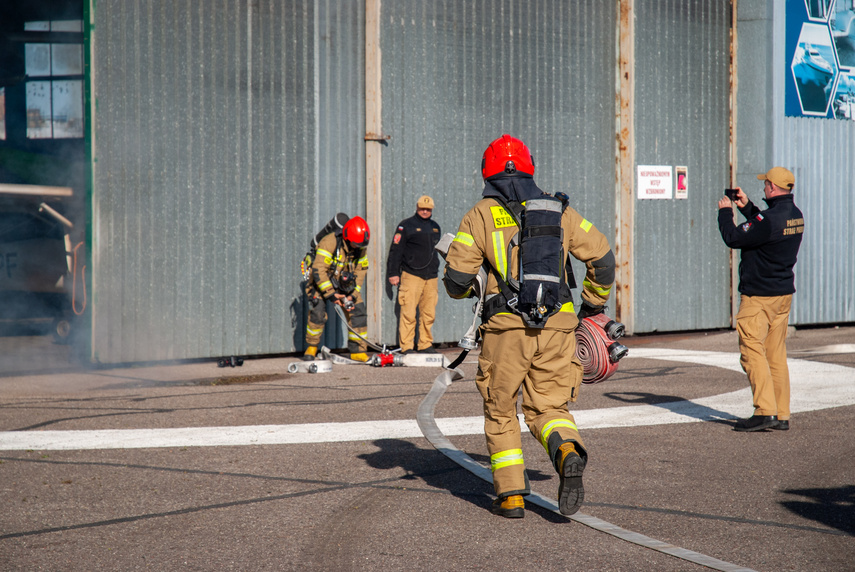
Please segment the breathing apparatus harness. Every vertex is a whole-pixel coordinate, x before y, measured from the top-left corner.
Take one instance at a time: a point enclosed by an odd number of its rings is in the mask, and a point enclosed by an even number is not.
[[[319,242],[326,236],[334,233],[336,238],[336,245],[333,257],[337,260],[343,244],[342,232],[345,225],[350,219],[345,213],[337,213],[311,240],[309,250],[301,261],[301,272],[303,279],[307,282],[312,279],[312,265],[317,252]],[[337,293],[345,295],[344,308],[349,311],[353,309],[355,305],[350,297],[356,289],[356,276],[353,272],[342,270],[333,272],[330,278],[333,288]],[[315,282],[317,282],[317,276],[315,276]]]
[[[304,257],[301,261],[300,266],[302,276],[305,281],[311,280],[312,275],[312,271],[311,267],[314,260],[319,242],[328,234],[335,232],[337,239],[337,244],[336,251],[340,246],[341,238],[341,234],[345,224],[349,221],[350,217],[344,213],[338,213],[311,239],[309,249]]]
[[[512,218],[519,229],[510,242],[509,252],[518,245],[519,253],[519,280],[514,280],[508,270],[506,279],[498,269],[491,268],[501,292],[492,296],[485,302],[482,311],[482,321],[486,322],[495,314],[508,310],[520,316],[528,327],[542,329],[550,317],[559,311],[564,303],[572,301],[569,282],[576,283],[572,276],[572,267],[567,263],[563,247],[563,231],[560,220],[567,205],[566,195],[555,197],[544,193],[539,197],[530,199],[524,202],[508,201],[503,197],[492,196]]]
[[[553,196],[540,192],[537,196],[530,198],[523,203],[509,200],[497,193],[490,196],[501,206],[519,229],[510,242],[508,252],[519,246],[519,280],[513,279],[507,271],[507,281],[500,271],[485,262],[472,284],[477,297],[472,325],[457,345],[464,350],[447,368],[452,370],[462,363],[470,351],[478,346],[478,318],[484,324],[496,313],[510,311],[520,316],[528,327],[542,329],[550,317],[559,311],[564,303],[572,301],[571,288],[576,286],[572,271],[563,250],[563,230],[561,226],[561,219],[568,202],[567,194],[559,193]],[[489,271],[496,277],[500,292],[485,299],[485,290]],[[454,235],[446,234],[436,246],[436,250],[445,258]]]
[[[558,312],[564,303],[572,302],[572,289],[577,287],[572,267],[563,251],[561,218],[569,200],[568,195],[558,192],[554,197],[547,195],[527,200],[524,206],[520,203],[493,196],[513,218],[520,230],[510,241],[509,250],[520,244],[520,281],[514,280],[509,275],[507,283],[498,271],[485,262],[473,282],[473,290],[478,298],[473,308],[473,323],[458,344],[463,350],[446,369],[453,370],[462,363],[470,351],[478,347],[478,318],[483,324],[499,312],[510,310],[521,316],[528,327],[543,328],[548,318]],[[611,319],[603,313],[581,319],[576,332],[576,354],[583,368],[583,382],[587,384],[604,382],[617,371],[619,360],[628,354],[629,349],[616,341],[625,334],[624,325]],[[500,292],[485,300],[484,293],[489,271],[496,276]],[[454,236],[446,233],[435,249],[445,258]],[[532,259],[544,263],[540,265],[532,264]],[[560,269],[557,273],[549,271],[550,267]]]

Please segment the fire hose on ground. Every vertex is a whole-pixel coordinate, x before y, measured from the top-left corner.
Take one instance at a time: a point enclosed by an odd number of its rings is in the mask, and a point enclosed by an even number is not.
[[[533,492],[527,497],[528,501],[563,517],[628,542],[723,572],[753,572],[752,570],[634,532],[586,514],[580,513],[570,516],[561,515],[556,501]],[[434,417],[435,407],[452,382],[463,378],[463,373],[458,369],[445,369],[436,377],[430,390],[419,406],[417,414],[417,423],[423,434],[435,449],[471,473],[492,485],[492,474],[490,469],[477,462],[464,452],[457,448],[440,430]]]
[[[583,367],[583,383],[591,384],[605,381],[617,371],[619,360],[628,354],[628,348],[616,341],[625,334],[625,328],[622,324],[611,319],[604,313],[582,319],[576,331],[576,354]],[[402,355],[396,350],[389,350],[384,344],[382,347],[369,341],[351,327],[341,306],[335,304],[335,311],[350,332],[358,337],[378,353],[368,362],[358,362],[334,354],[326,347],[322,348],[322,355],[332,363],[351,365],[369,365],[377,367],[397,366],[420,367],[445,367],[452,370],[462,363],[469,351],[477,347],[476,320],[458,344],[464,351],[449,365],[447,358],[439,354],[414,354]],[[483,300],[480,296],[474,309],[477,320]],[[482,285],[485,277],[478,277]]]
[[[310,362],[294,362],[289,364],[287,370],[290,373],[328,373],[332,371],[332,361],[325,359],[317,359]]]
[[[350,332],[362,340],[371,348],[378,352],[369,362],[359,362],[334,354],[326,347],[321,348],[322,354],[334,363],[352,365],[369,365],[377,367],[397,366],[418,367],[445,367],[449,361],[441,354],[421,354],[415,353],[404,355],[400,354],[400,349],[390,350],[385,345],[380,346],[371,342],[352,328],[348,322],[341,306],[335,304],[335,311]]]

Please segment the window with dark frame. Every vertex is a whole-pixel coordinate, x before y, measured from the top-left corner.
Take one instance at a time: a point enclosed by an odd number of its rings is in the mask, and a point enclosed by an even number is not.
[[[27,43],[25,48],[27,139],[40,139],[82,138],[84,134],[83,95],[83,43]],[[34,21],[25,23],[25,32],[82,32],[82,20],[59,20],[55,21]]]

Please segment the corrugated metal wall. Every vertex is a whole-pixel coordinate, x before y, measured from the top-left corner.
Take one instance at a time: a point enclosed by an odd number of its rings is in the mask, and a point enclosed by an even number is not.
[[[852,183],[855,178],[855,123],[850,121],[785,117],[785,85],[792,80],[786,60],[786,20],[788,5],[760,0],[740,0],[738,28],[739,44],[738,60],[740,81],[737,111],[737,181],[757,204],[762,206],[762,185],[755,177],[775,164],[789,167],[796,175],[795,200],[805,215],[805,232],[795,270],[796,292],[790,317],[791,325],[829,324],[855,322],[855,251],[852,247],[855,235],[851,222],[855,216],[855,196]]]
[[[445,232],[455,233],[462,216],[481,196],[480,158],[488,142],[506,132],[525,140],[533,152],[537,168],[535,180],[547,192],[564,191],[571,196],[573,205],[614,241],[615,214],[615,66],[616,4],[596,0],[563,2],[549,0],[480,2],[475,0],[427,2],[413,0],[382,3],[381,42],[383,57],[383,131],[392,137],[384,151],[382,183],[385,221],[382,237],[387,249],[396,224],[415,211],[415,200],[425,193],[436,199],[434,218]],[[434,335],[436,340],[457,341],[471,323],[471,301],[452,301],[441,286]],[[386,297],[382,321],[384,342],[394,342],[397,324],[391,299]]]
[[[93,359],[106,362],[133,361],[284,352],[301,345],[304,323],[297,269],[311,235],[338,210],[362,211],[362,142],[355,136],[362,122],[362,6],[361,2],[261,1],[174,2],[101,0],[91,7],[92,20],[90,77],[95,105],[93,132]]]
[[[338,211],[365,215],[364,2],[326,1],[218,0],[207,3],[103,0],[92,6],[90,79],[94,97],[92,206],[94,358],[108,362],[289,352],[302,349],[305,310],[295,270],[312,234]],[[412,214],[416,197],[428,193],[438,201],[434,216],[447,232],[454,232],[462,214],[480,197],[480,156],[487,142],[507,131],[527,141],[537,158],[537,181],[546,191],[567,191],[580,211],[614,240],[617,4],[609,2],[408,0],[381,4],[383,133],[392,136],[383,150],[382,185],[383,227],[371,229],[386,251],[396,222]],[[717,234],[715,203],[730,179],[728,122],[730,1],[636,0],[635,163],[689,167],[689,200],[634,201],[634,330],[638,332],[728,327],[730,283],[728,253]],[[843,123],[773,117],[774,140],[764,158],[795,166],[809,227],[797,273],[796,324],[854,320],[853,271],[851,193],[825,190],[846,189],[852,179],[852,129]],[[453,302],[442,295],[434,334],[438,341],[456,341],[469,321],[469,302]],[[383,299],[381,342],[394,343],[396,323],[392,298]],[[333,325],[323,343],[341,348],[344,337],[341,325]],[[385,273],[385,259],[371,261],[375,272]],[[783,65],[775,64],[775,83],[783,80]],[[778,101],[769,109],[776,115],[784,106]]]
[[[636,200],[634,226],[634,332],[669,331],[727,327],[730,323],[730,287],[729,250],[722,244],[717,225],[717,201],[729,183],[729,33],[731,25],[730,2],[701,0],[636,0],[636,88],[635,95],[636,161],[638,165],[688,166],[689,191],[687,200]]]
[[[784,112],[784,87],[786,66],[784,51],[784,29],[786,13],[783,7],[775,5],[773,37],[781,40],[773,42],[772,74],[773,113],[769,119],[770,164],[788,166],[796,176],[795,200],[805,217],[805,232],[795,269],[796,285],[790,324],[798,325],[855,322],[855,228],[852,223],[855,215],[855,121],[785,117]]]
[[[365,118],[364,77],[364,0],[315,0],[315,29],[313,39],[316,49],[315,107],[318,111],[316,117],[317,127],[315,131],[317,186],[311,194],[313,219],[302,222],[301,236],[296,247],[300,255],[305,253],[310,239],[338,212],[344,212],[351,216],[366,216],[365,177],[365,153],[363,137]],[[292,298],[292,308],[301,310],[291,313],[293,329],[292,345],[281,351],[304,350],[307,305],[298,291],[299,300]],[[347,329],[334,313],[322,337],[322,344],[334,348],[346,347]],[[301,189],[288,190],[289,200],[298,203],[301,199]],[[287,278],[294,283],[296,274],[292,272]]]
[[[798,325],[828,323],[855,322],[855,227],[852,223],[855,218],[855,160],[855,124],[847,121],[803,118],[779,118],[775,125],[779,147],[776,151],[776,164],[789,166],[796,177],[795,200],[805,217],[805,232],[795,271],[797,292],[793,299],[793,307],[790,323]]]

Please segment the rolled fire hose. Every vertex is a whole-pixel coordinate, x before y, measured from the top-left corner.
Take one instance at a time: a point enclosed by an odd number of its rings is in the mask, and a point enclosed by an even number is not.
[[[617,371],[619,360],[627,355],[629,350],[615,340],[623,336],[625,330],[623,325],[610,319],[604,312],[596,315],[583,318],[576,331],[576,354],[583,367],[583,383],[590,384],[599,383],[609,378]]]

